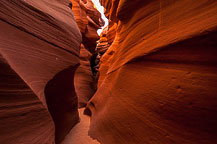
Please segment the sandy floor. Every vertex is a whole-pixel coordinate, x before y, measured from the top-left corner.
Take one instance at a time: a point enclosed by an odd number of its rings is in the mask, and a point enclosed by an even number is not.
[[[81,121],[73,128],[72,129],[68,135],[66,136],[64,140],[61,144],[100,144],[95,140],[94,140],[88,136],[88,130],[90,122],[90,118],[88,116],[84,115],[83,114],[84,109],[79,109],[79,113]]]

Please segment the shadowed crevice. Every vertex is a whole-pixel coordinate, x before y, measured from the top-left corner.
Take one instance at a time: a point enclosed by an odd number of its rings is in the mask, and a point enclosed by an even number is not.
[[[56,74],[53,79],[50,80],[47,84],[45,88],[45,95],[48,108],[49,112],[50,112],[55,124],[55,140],[57,144],[61,142],[71,129],[71,128],[79,122],[78,107],[78,99],[75,91],[74,84],[74,75],[75,71],[79,65],[78,63],[77,65],[73,67],[71,66]]]

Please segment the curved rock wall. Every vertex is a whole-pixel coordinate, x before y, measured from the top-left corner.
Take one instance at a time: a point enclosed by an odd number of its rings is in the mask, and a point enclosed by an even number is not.
[[[54,143],[54,134],[57,143],[59,143],[69,131],[79,120],[77,109],[77,99],[74,88],[73,78],[74,72],[79,64],[79,55],[81,40],[81,34],[75,21],[72,12],[68,6],[69,0],[60,1],[58,0],[42,0],[38,1],[30,0],[14,0],[12,1],[4,0],[0,2],[0,25],[1,29],[0,34],[0,46],[1,62],[0,75],[1,79],[0,102],[0,143],[5,144],[31,144]]]
[[[99,38],[96,32],[104,23],[100,17],[100,13],[95,9],[91,0],[63,0],[42,0],[38,1],[30,0],[1,0],[0,5],[0,122],[0,144],[49,144],[60,143],[73,126],[79,122],[77,108],[86,106],[86,113],[91,115],[89,135],[103,144],[142,144],[146,143],[167,144],[216,144],[217,134],[217,98],[216,94],[217,76],[217,41],[217,2],[210,0],[200,0],[196,1],[190,0],[99,0],[105,8],[105,14],[109,21],[109,25],[103,32],[96,49],[96,42]],[[91,55],[96,55],[95,49],[101,54],[99,72],[98,89],[94,95],[93,78],[90,67]]]
[[[18,143],[16,144],[27,143],[34,143],[32,144],[47,143],[54,144],[54,132],[55,128],[51,117],[50,116],[48,111],[32,90],[17,74],[8,64],[1,54],[0,59],[0,88],[1,86],[0,95],[0,130],[1,128],[0,135],[0,143],[5,144],[11,144]]]
[[[78,97],[78,100],[79,108],[84,107],[85,107],[90,98],[93,96],[95,88],[94,85],[95,85],[94,80],[94,78],[91,69],[90,62],[92,55],[88,50],[84,48],[83,44],[81,45],[80,56],[80,65],[76,71],[75,74],[75,79],[74,84],[75,82],[75,87],[76,93]]]
[[[97,33],[97,29],[104,25],[104,21],[102,20],[101,15],[98,11],[98,10],[94,8],[94,5],[91,0],[71,0],[72,6],[72,10],[75,16],[75,19],[82,34],[82,43],[80,53],[80,62],[81,64],[75,74],[75,86],[78,97],[78,101],[79,105],[80,108],[86,106],[86,104],[93,95],[94,94],[96,85],[94,79],[93,74],[91,70],[91,60],[94,59],[96,45],[96,41],[100,38],[99,37]]]
[[[217,27],[217,2],[208,0],[180,0],[176,1],[172,0],[137,0],[133,1],[127,0],[100,0],[101,4],[105,7],[105,14],[112,23],[117,23],[115,39],[100,61],[100,75],[98,83],[98,90],[88,104],[86,110],[91,116],[91,121],[89,134],[103,144],[142,144],[146,143],[169,144],[215,144],[217,137],[217,129],[216,125],[217,117],[217,98],[216,94],[217,76],[217,53],[216,49]]]
[[[99,38],[99,37],[97,33],[97,29],[101,28],[104,24],[104,22],[102,18],[101,19],[101,15],[98,10],[94,8],[94,5],[91,0],[71,0],[72,4],[72,10],[75,16],[75,19],[79,27],[82,34],[82,42],[86,49],[87,49],[92,53],[96,52],[95,51],[96,46],[96,42]]]

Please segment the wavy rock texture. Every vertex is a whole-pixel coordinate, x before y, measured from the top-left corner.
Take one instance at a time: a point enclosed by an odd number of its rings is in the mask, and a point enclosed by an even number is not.
[[[94,78],[92,74],[90,63],[90,62],[92,55],[88,50],[84,48],[83,44],[81,45],[80,56],[80,65],[76,71],[75,74],[75,81],[74,81],[76,93],[78,97],[78,103],[80,108],[83,107],[85,107],[90,98],[93,96],[95,88],[94,87],[95,83],[94,82]]]
[[[86,49],[87,49],[92,53],[96,52],[95,51],[96,46],[96,42],[99,38],[98,34],[97,33],[97,29],[101,28],[104,24],[104,22],[102,18],[101,19],[101,15],[98,10],[94,8],[94,5],[91,0],[71,0],[72,4],[72,10],[75,16],[75,19],[79,27],[82,34],[83,41],[82,42]]]
[[[100,35],[100,38],[98,42],[97,40],[97,44],[96,51],[98,54],[97,58],[101,58],[108,49],[113,42],[115,38],[116,32],[117,24],[116,22],[112,22],[110,19],[110,22],[107,27],[105,27]],[[98,72],[99,66],[100,65],[99,62],[97,62],[95,70],[96,71]],[[99,84],[101,83],[99,82],[98,82]],[[106,60],[107,62],[107,57]],[[98,74],[99,76],[99,73]]]
[[[97,42],[96,53],[97,53],[94,63],[95,64],[91,67],[93,67],[93,71],[95,76],[98,77],[99,73],[98,74],[99,67],[100,63],[99,65],[100,59],[105,52],[106,52],[110,45],[108,42],[108,41],[106,36],[108,31],[108,26],[104,28],[100,35],[100,38]],[[97,81],[97,78],[96,79]]]
[[[100,37],[99,41],[96,42],[98,43],[96,49],[97,53],[101,56],[100,57],[106,52],[110,45],[108,42],[107,34],[108,32],[108,27],[109,26],[105,27],[100,35]]]
[[[8,64],[6,60],[0,55],[0,85],[1,89],[0,94],[1,101],[0,102],[0,125],[1,129],[0,134],[0,143],[5,144],[10,144],[19,143],[17,144],[26,143],[31,143],[35,144],[40,143],[47,143],[54,144],[54,125],[48,111],[42,103],[31,89],[14,71]]]
[[[77,102],[77,98],[75,93],[73,79],[74,72],[79,64],[79,55],[81,40],[81,35],[75,21],[72,13],[68,6],[69,1],[48,0],[33,1],[35,0],[16,0],[12,1],[4,0],[0,2],[0,25],[1,29],[0,34],[0,46],[1,62],[0,75],[1,79],[0,102],[0,143],[5,144],[37,144],[54,143],[54,134],[56,143],[59,143],[69,131],[78,121]],[[55,133],[54,131],[55,124]]]
[[[217,137],[217,106],[216,86],[217,84],[217,53],[216,49],[217,27],[217,2],[208,0],[199,0],[196,2],[192,0],[149,0],[145,1],[139,0],[134,1],[126,0],[100,0],[101,4],[106,8],[105,13],[110,21],[117,23],[116,34],[114,41],[102,58],[99,71],[100,75],[98,83],[98,89],[96,93],[87,105],[86,113],[91,114],[91,120],[89,134],[103,144],[142,144],[146,143],[167,144],[215,144]]]
[[[76,90],[78,97],[79,108],[87,106],[86,105],[86,104],[93,95],[95,90],[96,85],[94,81],[93,75],[91,69],[91,60],[93,60],[96,46],[96,42],[99,38],[98,34],[97,33],[97,29],[104,25],[104,21],[102,20],[101,15],[98,11],[98,10],[94,8],[94,5],[91,0],[71,0],[72,4],[72,10],[75,16],[75,19],[78,26],[82,34],[82,43],[80,53],[80,61],[81,65],[80,66],[76,72],[75,77],[75,82]]]

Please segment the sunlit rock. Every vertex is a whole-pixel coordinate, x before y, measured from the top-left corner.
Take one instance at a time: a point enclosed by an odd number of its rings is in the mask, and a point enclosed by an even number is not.
[[[167,144],[215,144],[217,137],[217,129],[216,124],[217,118],[217,99],[216,95],[217,75],[217,60],[216,41],[217,35],[216,31],[217,23],[217,2],[200,0],[196,2],[192,0],[169,1],[141,0],[132,1],[128,0],[100,0],[101,4],[106,8],[105,13],[111,22],[117,22],[116,34],[114,41],[100,60],[98,87],[97,91],[87,106],[86,113],[91,115],[91,120],[89,134],[103,144],[142,144],[146,143]],[[116,11],[113,7],[117,7]]]

